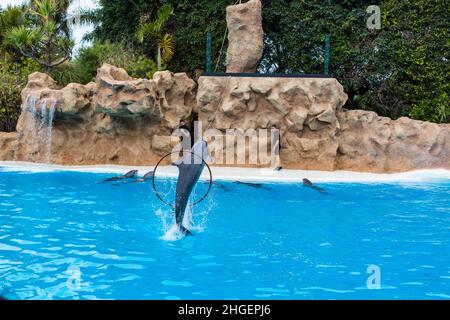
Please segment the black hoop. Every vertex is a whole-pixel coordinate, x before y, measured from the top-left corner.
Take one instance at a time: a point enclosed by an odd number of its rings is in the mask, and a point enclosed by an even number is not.
[[[173,154],[178,154],[178,152],[171,152],[162,157],[157,163],[153,171],[152,180],[152,184],[153,190],[158,198],[164,203],[169,206],[175,209],[175,207],[173,204],[169,203],[163,198],[161,196],[157,190],[156,191],[155,180],[155,175],[158,167],[163,160],[169,156]],[[192,152],[188,152],[190,153],[199,158],[200,158],[207,168],[209,172],[209,176],[210,176],[208,189],[204,195],[197,201],[193,203],[194,206],[198,204],[206,198],[210,191],[212,187],[212,174],[211,170],[209,166],[204,160],[203,158]]]

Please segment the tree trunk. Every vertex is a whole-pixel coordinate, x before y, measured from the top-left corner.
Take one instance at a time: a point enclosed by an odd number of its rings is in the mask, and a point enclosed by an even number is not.
[[[157,70],[160,71],[161,71],[161,48],[162,47],[158,46],[157,57]]]
[[[45,56],[46,54],[45,61],[46,62],[45,71],[47,73],[49,73],[50,69],[51,61],[51,44],[52,36],[50,35],[49,39],[46,44]]]

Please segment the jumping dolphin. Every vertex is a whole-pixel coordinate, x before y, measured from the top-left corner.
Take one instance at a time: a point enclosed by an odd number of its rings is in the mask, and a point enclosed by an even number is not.
[[[303,178],[302,181],[303,181],[303,185],[307,187],[309,187],[316,190],[321,193],[326,194],[326,191],[322,188],[318,187],[312,183],[309,179],[305,178]]]
[[[115,181],[123,179],[134,178],[136,175],[138,171],[139,170],[132,170],[123,175],[114,177],[108,178],[102,181],[104,182],[108,182]]]
[[[187,228],[183,226],[183,220],[189,197],[203,170],[205,162],[201,160],[209,160],[210,158],[206,142],[200,138],[193,146],[190,153],[186,155],[183,159],[172,164],[178,167],[179,172],[176,189],[175,208],[175,213],[176,223],[183,234],[188,235],[194,235]]]

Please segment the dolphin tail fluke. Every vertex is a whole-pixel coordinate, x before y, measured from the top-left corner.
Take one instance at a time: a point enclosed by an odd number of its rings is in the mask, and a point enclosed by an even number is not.
[[[189,236],[193,236],[194,234],[189,230],[183,226],[181,225],[179,225],[180,230],[184,235]]]

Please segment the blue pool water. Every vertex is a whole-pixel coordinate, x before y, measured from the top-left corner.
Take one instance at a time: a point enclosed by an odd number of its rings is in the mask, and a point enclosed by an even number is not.
[[[111,174],[68,172],[49,172],[45,173],[13,172],[0,168],[0,294],[13,299],[392,299],[450,299],[450,181],[430,183],[376,184],[324,183],[325,194],[298,184],[265,184],[263,189],[225,181],[214,186],[212,194],[193,210],[195,236],[176,240],[170,233],[170,209],[161,205],[151,190],[151,183],[137,184],[97,183]],[[380,267],[381,289],[369,289],[367,285],[369,265]],[[173,182],[165,181],[159,187],[173,187]],[[201,193],[206,184],[201,184],[195,194]]]

